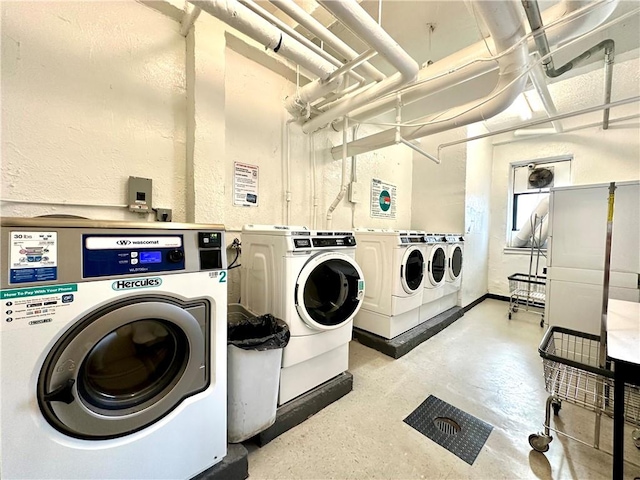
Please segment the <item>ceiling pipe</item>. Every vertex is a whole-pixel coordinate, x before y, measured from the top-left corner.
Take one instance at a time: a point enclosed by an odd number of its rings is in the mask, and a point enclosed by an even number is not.
[[[321,23],[291,0],[270,0],[272,4],[277,7],[334,50],[348,60],[353,60],[360,55],[329,30]],[[380,81],[385,80],[386,76],[370,64],[366,63],[359,67],[359,72],[371,78],[375,81]]]
[[[436,155],[440,158],[442,149],[461,144],[489,137],[511,132],[517,129],[525,127],[531,127],[541,125],[550,121],[545,119],[528,122],[522,125],[502,129],[450,142],[439,144]],[[576,111],[558,115],[550,119],[554,120],[561,120],[575,117],[603,110],[634,103],[640,102],[640,96],[635,96],[601,105],[590,107]],[[638,114],[613,120],[617,122],[631,119],[638,118]],[[596,125],[588,125],[582,128],[590,127]]]
[[[184,12],[183,17],[181,21],[180,32],[181,35],[186,37],[191,28],[201,13],[201,9],[188,3],[185,3],[184,8]]]
[[[226,23],[230,26],[252,38],[271,50],[299,65],[314,75],[322,78],[326,77],[335,70],[335,66],[326,60],[317,55],[285,33],[240,3],[236,0],[188,0],[192,3],[211,15]]]
[[[553,117],[558,113],[547,85],[543,69],[540,63],[536,63],[529,73],[529,77],[542,103],[548,117]],[[520,129],[514,131],[514,136],[540,135],[542,134],[563,133],[563,127],[561,121],[551,121],[552,128]],[[534,55],[538,55],[536,52]]]
[[[508,107],[525,88],[528,76],[521,74],[527,68],[528,56],[527,42],[520,42],[525,33],[518,6],[512,2],[504,1],[500,2],[477,2],[476,8],[490,31],[496,48],[498,52],[510,51],[499,59],[499,75],[497,83],[490,95],[478,101],[470,102],[464,105],[417,120],[416,123],[424,123],[424,125],[404,126],[400,128],[399,135],[402,139],[409,141],[428,135],[463,126],[490,118]],[[349,155],[361,154],[398,143],[397,129],[390,129],[352,142],[347,146]],[[342,146],[332,148],[332,156],[337,159],[342,151]],[[517,48],[510,50],[516,44]],[[445,115],[446,119],[439,119]]]
[[[269,12],[252,0],[237,0],[242,4],[263,18],[271,23],[303,45],[338,68],[343,66],[342,62],[329,54],[303,35],[287,25],[287,24],[274,15]],[[365,79],[360,75],[354,72],[349,72],[349,75],[354,78],[357,82],[364,83]]]
[[[318,0],[321,5],[329,11],[354,33],[393,65],[398,72],[359,94],[340,100],[338,104],[302,125],[304,133],[310,133],[328,124],[332,121],[356,108],[362,106],[384,94],[398,89],[405,85],[414,81],[417,75],[419,68],[418,64],[397,44],[355,0],[334,1],[330,0]]]
[[[611,39],[607,39],[593,46],[558,68],[554,66],[553,58],[550,53],[550,49],[546,33],[543,28],[543,21],[541,17],[537,0],[521,0],[527,16],[539,52],[543,58],[543,67],[547,76],[551,78],[555,78],[560,76],[583,63],[594,54],[601,50],[604,50],[605,81],[605,88],[604,103],[609,103],[611,96],[611,90],[615,49],[615,42]],[[609,110],[607,108],[603,113],[603,129],[608,129]]]
[[[488,73],[496,69],[497,65],[495,61],[477,61],[487,54],[487,47],[495,53],[494,40],[490,37],[478,42],[430,65],[424,65],[419,72],[415,84],[407,86],[401,90],[404,106],[458,84]],[[571,40],[580,36],[603,23],[611,14],[620,0],[572,1],[566,0],[549,8],[542,13],[548,40],[553,45]],[[361,122],[388,112],[395,108],[395,96],[388,95],[372,101],[366,105],[352,110],[349,114],[350,119]],[[534,39],[530,38],[528,42],[529,51],[535,51],[536,47]],[[333,123],[334,130],[341,130],[341,121],[339,120]]]

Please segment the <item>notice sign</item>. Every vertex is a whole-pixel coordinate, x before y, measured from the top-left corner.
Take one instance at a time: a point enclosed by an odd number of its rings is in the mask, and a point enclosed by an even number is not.
[[[12,231],[10,248],[9,283],[14,284],[48,281],[57,279],[57,232]]]
[[[371,187],[371,218],[379,218],[396,219],[396,186],[389,184],[373,177]]]
[[[235,162],[234,165],[234,199],[233,206],[247,206],[258,207],[258,173],[259,168],[258,166]]]

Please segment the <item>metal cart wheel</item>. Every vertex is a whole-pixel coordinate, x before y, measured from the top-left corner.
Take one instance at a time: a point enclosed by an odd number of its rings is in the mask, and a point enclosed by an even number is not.
[[[552,406],[554,413],[555,416],[558,416],[562,405],[560,401],[556,401],[558,402],[552,402]]]
[[[543,328],[544,328],[545,322],[544,323],[544,318],[542,318],[540,322],[540,327]]]
[[[518,306],[517,305],[513,305],[511,310],[512,310],[513,313],[517,313],[518,309]]]
[[[512,318],[512,314],[510,311],[508,314],[508,319],[511,320]]]
[[[549,445],[553,438],[553,437],[542,434],[531,434],[529,437],[529,443],[532,448],[537,451],[543,453],[549,451]]]

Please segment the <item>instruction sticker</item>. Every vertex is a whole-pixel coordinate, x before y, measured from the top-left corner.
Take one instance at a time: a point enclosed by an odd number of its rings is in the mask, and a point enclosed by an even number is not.
[[[396,219],[396,186],[382,181],[373,177],[371,187],[371,218],[379,218]]]
[[[259,167],[254,165],[244,164],[245,163],[234,162],[234,201],[233,206],[245,206],[258,207],[258,189]]]
[[[76,284],[67,284],[63,285],[56,285],[7,290],[0,291],[0,305],[3,310],[1,316],[3,321],[0,325],[0,330],[45,324],[55,321],[58,315],[73,304],[78,289]]]
[[[39,282],[57,280],[57,232],[11,231],[10,258],[10,267],[9,283],[14,284]]]

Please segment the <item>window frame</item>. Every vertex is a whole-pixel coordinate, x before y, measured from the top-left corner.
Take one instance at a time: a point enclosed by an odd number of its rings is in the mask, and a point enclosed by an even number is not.
[[[549,164],[555,164],[566,161],[570,162],[569,169],[570,184],[573,184],[572,179],[572,164],[574,156],[571,154],[557,156],[515,161],[509,163],[509,174],[507,210],[507,218],[505,232],[505,250],[510,250],[511,252],[526,251],[530,251],[531,247],[516,247],[512,246],[512,239],[519,230],[515,228],[515,221],[517,217],[517,203],[516,196],[521,195],[546,193],[550,194],[550,188],[540,189],[534,191],[515,194],[515,173],[517,169],[532,164],[539,166]],[[545,251],[546,247],[540,249]]]

